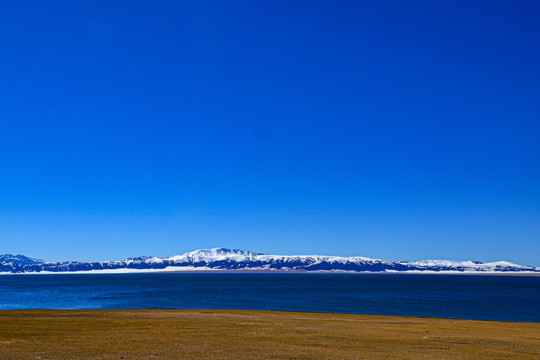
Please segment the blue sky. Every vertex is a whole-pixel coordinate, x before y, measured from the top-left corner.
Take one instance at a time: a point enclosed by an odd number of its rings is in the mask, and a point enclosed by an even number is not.
[[[0,5],[0,159],[0,253],[21,253],[50,260],[109,260],[141,255],[168,256],[199,248],[226,247],[278,254],[358,255],[395,260],[438,258],[511,261],[540,266],[540,48],[539,3],[531,1],[165,1],[84,1],[3,1]]]

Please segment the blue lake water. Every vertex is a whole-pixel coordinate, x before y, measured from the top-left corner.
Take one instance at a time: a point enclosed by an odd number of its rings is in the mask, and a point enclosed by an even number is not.
[[[14,275],[0,276],[0,310],[48,308],[53,309],[136,309],[149,308],[172,309],[241,309],[366,314],[394,315],[512,321],[540,322],[540,276],[495,276],[392,274],[374,274],[234,273],[155,273],[151,274],[51,275]]]

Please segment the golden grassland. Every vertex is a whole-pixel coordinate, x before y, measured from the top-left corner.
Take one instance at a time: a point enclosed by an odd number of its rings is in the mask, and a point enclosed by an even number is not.
[[[540,323],[497,322],[386,316],[250,311],[207,310],[25,310],[21,311],[0,311],[0,359],[223,359],[483,359],[540,359]]]

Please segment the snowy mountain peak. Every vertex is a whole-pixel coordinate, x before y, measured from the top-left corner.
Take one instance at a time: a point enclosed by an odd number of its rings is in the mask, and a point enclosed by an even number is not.
[[[258,254],[253,253],[249,251],[236,249],[216,248],[211,249],[201,249],[186,253],[182,255],[177,255],[166,259],[171,261],[180,262],[196,262],[194,263],[207,262],[228,260],[232,260],[239,261],[244,260],[252,258]]]
[[[255,254],[249,251],[242,250],[238,249],[216,248],[213,248],[211,249],[201,249],[188,253],[193,255],[197,254],[201,256],[218,256],[239,255],[246,256],[255,255]]]

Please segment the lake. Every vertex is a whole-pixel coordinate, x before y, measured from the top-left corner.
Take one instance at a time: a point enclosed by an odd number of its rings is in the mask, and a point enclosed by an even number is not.
[[[392,315],[490,320],[540,322],[540,276],[396,274],[338,274],[316,273],[155,273],[151,274],[98,274],[10,275],[0,276],[0,310],[17,309],[141,309],[148,308],[171,309],[238,309]]]

